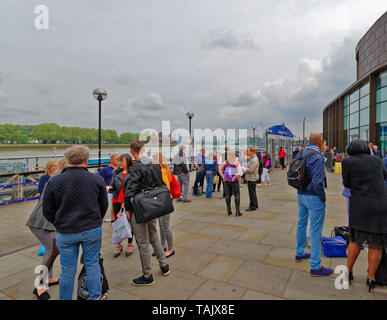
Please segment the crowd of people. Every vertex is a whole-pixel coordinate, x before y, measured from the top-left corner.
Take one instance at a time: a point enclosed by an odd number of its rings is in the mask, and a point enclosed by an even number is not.
[[[189,203],[190,169],[185,147],[181,146],[172,162],[173,168],[169,168],[167,161],[162,153],[154,153],[150,159],[146,157],[144,142],[136,141],[130,145],[130,154],[112,155],[109,164],[96,174],[88,172],[87,165],[90,154],[89,148],[77,144],[65,151],[65,157],[58,162],[49,161],[46,166],[46,173],[39,182],[40,199],[26,224],[45,248],[42,264],[47,267],[49,273],[48,285],[43,283],[35,288],[33,293],[40,301],[49,299],[48,287],[59,284],[59,298],[65,300],[72,299],[80,246],[82,250],[81,262],[85,265],[87,277],[87,286],[90,299],[95,300],[104,298],[101,292],[99,257],[102,244],[102,221],[116,221],[120,212],[125,212],[133,235],[127,239],[125,256],[130,257],[133,251],[133,237],[136,241],[141,259],[142,275],[132,280],[132,285],[153,285],[151,256],[156,256],[163,276],[167,276],[170,272],[167,258],[175,254],[172,231],[170,227],[170,213],[144,223],[138,223],[133,212],[133,197],[147,188],[155,188],[166,186],[171,192],[171,196],[176,202]],[[194,160],[195,180],[193,187],[193,195],[198,197],[204,194],[209,200],[214,192],[223,189],[227,215],[232,215],[231,200],[234,195],[235,213],[237,217],[242,215],[240,207],[240,191],[241,183],[247,184],[250,202],[246,211],[258,210],[257,185],[270,184],[268,171],[272,165],[270,155],[266,150],[262,156],[257,148],[248,148],[247,152],[230,150],[227,146],[224,152],[207,152],[203,147]],[[60,279],[53,276],[52,272],[54,261],[60,255],[61,272]],[[113,257],[117,259],[122,253],[126,238],[115,246]],[[175,179],[179,189],[177,198],[172,191],[172,183]],[[153,245],[153,254],[149,249],[149,244]],[[104,219],[107,212],[111,219]],[[206,188],[203,193],[205,180]]]
[[[89,172],[87,166],[90,153],[87,147],[76,145],[66,150],[65,157],[58,162],[47,162],[46,172],[39,184],[40,199],[26,224],[45,248],[42,264],[48,268],[48,285],[43,283],[35,288],[33,292],[39,300],[49,299],[48,287],[59,284],[59,298],[65,300],[72,299],[79,252],[82,246],[82,258],[87,274],[87,284],[90,300],[102,299],[99,258],[102,242],[102,223],[108,211],[111,218],[104,220],[114,222],[120,212],[124,212],[130,224],[132,235],[116,245],[113,257],[121,256],[126,241],[125,257],[130,257],[133,251],[133,237],[136,241],[141,261],[142,274],[131,281],[134,286],[150,285],[154,283],[152,272],[152,256],[156,256],[163,277],[171,273],[167,259],[175,253],[169,213],[144,223],[135,219],[133,198],[147,188],[167,187],[174,202],[189,203],[190,169],[185,147],[181,146],[173,161],[171,170],[163,153],[154,153],[150,159],[146,156],[144,142],[134,141],[130,146],[130,154],[112,155],[109,164],[96,174]],[[387,238],[387,221],[383,214],[387,209],[387,157],[381,158],[377,147],[357,139],[349,144],[346,154],[342,153],[342,171],[344,191],[348,204],[348,223],[351,239],[348,249],[348,280],[353,280],[353,267],[363,245],[368,247],[369,264],[367,281],[370,291],[375,285],[375,275]],[[228,216],[233,214],[231,201],[234,196],[235,216],[242,216],[240,205],[240,190],[242,182],[248,185],[249,205],[246,211],[258,210],[257,186],[270,186],[269,169],[273,166],[270,154],[265,150],[262,155],[257,148],[248,148],[246,152],[230,150],[226,147],[224,153],[202,150],[194,157],[194,171],[193,196],[200,197],[203,193],[208,200],[222,187]],[[321,134],[314,133],[309,138],[310,144],[293,153],[294,159],[305,158],[305,166],[309,181],[305,189],[297,192],[299,210],[297,228],[295,261],[300,262],[309,258],[311,276],[327,276],[333,273],[332,268],[324,268],[321,264],[321,239],[326,210],[326,193],[327,183],[325,169],[327,152],[338,155],[339,151],[335,147],[329,150]],[[52,270],[55,259],[60,254],[61,273],[60,278],[54,277]],[[278,152],[282,171],[286,167],[284,161],[286,154],[282,147]],[[178,196],[171,189],[178,184]],[[306,247],[310,247],[310,253],[305,251]],[[153,249],[153,254],[149,248],[150,244]]]

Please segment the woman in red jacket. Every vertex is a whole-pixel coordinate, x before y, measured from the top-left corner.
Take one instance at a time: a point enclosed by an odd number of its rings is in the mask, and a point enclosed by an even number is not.
[[[286,166],[285,165],[285,160],[286,154],[285,150],[282,149],[282,147],[280,147],[279,152],[279,160],[281,167],[282,165],[282,170],[284,170]]]

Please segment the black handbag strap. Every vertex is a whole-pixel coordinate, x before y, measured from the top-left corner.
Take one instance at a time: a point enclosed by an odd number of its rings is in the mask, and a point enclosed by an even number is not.
[[[144,165],[147,166],[151,172],[151,173],[153,177],[157,182],[159,186],[157,187],[152,187],[144,185],[144,187],[141,192],[149,191],[158,188],[165,186],[165,185],[162,179],[159,175],[154,172],[155,168],[153,164],[152,163]],[[160,171],[161,173],[161,169],[160,167]]]

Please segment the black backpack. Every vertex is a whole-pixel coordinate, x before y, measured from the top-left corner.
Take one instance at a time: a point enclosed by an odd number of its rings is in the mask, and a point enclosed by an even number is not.
[[[300,191],[305,191],[307,187],[310,182],[310,178],[307,173],[306,166],[306,159],[313,155],[317,154],[321,154],[317,151],[313,151],[304,157],[302,156],[302,152],[299,153],[299,157],[292,162],[287,173],[288,184],[293,187]]]
[[[386,286],[387,284],[387,251],[386,253],[387,248],[383,248],[382,253],[382,257],[379,264],[378,268],[375,274],[375,280],[377,285],[382,286]]]

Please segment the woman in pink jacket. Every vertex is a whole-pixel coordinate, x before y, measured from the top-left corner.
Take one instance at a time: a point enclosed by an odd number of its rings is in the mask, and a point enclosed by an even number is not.
[[[266,179],[267,181],[267,186],[270,186],[270,180],[268,172],[271,167],[271,159],[270,155],[268,151],[264,151],[262,158],[263,166],[263,171],[261,177],[261,183],[257,185],[260,186],[264,186],[264,183]]]

